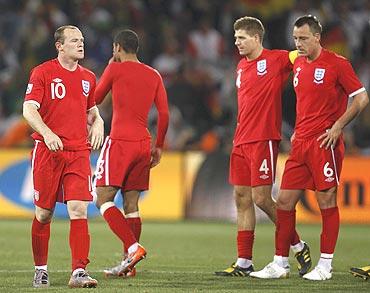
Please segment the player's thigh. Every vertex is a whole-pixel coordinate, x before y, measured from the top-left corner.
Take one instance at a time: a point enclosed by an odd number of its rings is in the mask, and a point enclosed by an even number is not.
[[[253,187],[258,186],[268,185],[272,185],[275,179],[277,158],[278,155],[279,141],[273,140],[266,141],[261,141],[250,144],[251,160],[251,181]]]
[[[246,150],[246,154],[243,153],[241,144],[238,146],[234,146],[231,153],[230,157],[229,176],[229,181],[231,185],[238,186],[251,186],[251,178],[250,157]]]
[[[63,185],[64,201],[76,200],[87,201],[92,201],[92,193],[91,173],[90,162],[89,158],[90,152],[89,150],[84,150],[82,151],[68,152],[67,157],[66,166],[64,171],[64,175],[62,183]]]
[[[327,190],[338,185],[344,157],[344,143],[342,138],[339,139],[337,144],[334,148],[330,148],[327,150],[324,148],[320,148],[320,142],[313,140],[310,148],[309,149],[309,167],[313,176],[314,183],[317,190]]]
[[[129,171],[131,165],[135,158],[136,150],[137,146],[137,142],[133,142],[120,140],[113,140],[108,137],[103,147],[98,160],[95,173],[95,180],[94,185],[99,186],[110,186],[121,187]]]
[[[123,183],[123,189],[126,193],[126,191],[134,190],[139,191],[148,190],[149,186],[150,167],[151,155],[151,141],[146,139],[141,141],[137,143],[135,160],[131,165],[129,170]]]
[[[52,152],[41,142],[37,141],[31,155],[31,161],[33,177],[34,193],[34,204],[42,209],[53,210],[57,200],[57,192],[59,188],[62,175],[62,171],[64,167],[64,163],[61,157],[62,152]]]
[[[303,162],[297,161],[290,156],[286,162],[285,165],[284,171],[282,176],[281,189],[294,190],[301,190],[306,189],[315,190],[314,184],[313,180],[312,175],[307,165]]]

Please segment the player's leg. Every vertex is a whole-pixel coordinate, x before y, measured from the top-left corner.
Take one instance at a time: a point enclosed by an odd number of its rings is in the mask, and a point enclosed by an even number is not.
[[[272,185],[275,180],[277,158],[278,154],[279,142],[272,140],[267,141],[262,141],[251,144],[253,157],[251,157],[252,167],[252,195],[254,203],[262,210],[266,213],[273,223],[276,223],[276,204],[272,197],[271,190],[272,192]],[[310,251],[308,246],[305,242],[300,240],[299,234],[295,231],[291,244],[291,248],[295,254],[298,264],[300,275],[306,274],[311,265]]]
[[[341,137],[338,141],[336,146],[327,150],[319,146],[320,143],[316,139],[312,141],[310,149],[310,166],[314,178],[315,186],[318,191],[316,193],[316,197],[319,205],[322,218],[322,229],[320,247],[321,255],[318,263],[314,270],[304,276],[305,279],[314,280],[326,280],[332,278],[332,263],[335,247],[339,232],[340,221],[336,198],[337,196],[337,184],[338,186],[344,154],[344,143]]]
[[[68,284],[70,288],[91,287],[96,287],[98,282],[89,275],[86,269],[89,262],[90,238],[88,226],[87,209],[89,204],[92,200],[91,189],[91,173],[89,156],[90,152],[87,150],[73,152],[69,151],[64,151],[64,159],[66,163],[63,174],[62,181],[64,194],[63,195],[63,201],[67,203],[67,209],[70,220],[70,227],[69,240],[72,262],[72,273]]]
[[[309,273],[303,276],[305,279],[314,280],[324,280],[331,279],[332,275],[332,262],[334,254],[336,244],[339,233],[339,224],[340,226],[339,212],[336,201],[337,187],[335,186],[325,191],[317,191],[316,196],[320,210],[322,218],[322,228],[320,244],[320,258],[316,267]]]
[[[289,266],[289,251],[291,243],[295,233],[295,207],[300,197],[302,190],[288,190],[282,189],[279,193],[277,201],[275,241],[275,254],[273,262],[269,263],[265,268],[260,271],[254,272],[249,275],[253,277],[266,279],[275,278],[285,278],[289,276],[290,269]]]
[[[230,181],[234,186],[234,196],[237,213],[237,245],[238,259],[230,267],[222,271],[215,272],[216,275],[221,276],[247,276],[253,271],[252,254],[254,240],[255,218],[255,212],[252,197],[250,166],[250,162],[249,158],[244,156],[241,146],[238,146],[233,149],[230,160]]]
[[[50,224],[53,214],[53,210],[45,209],[35,206],[35,216],[32,223],[32,248],[35,267],[35,273],[33,282],[33,286],[37,288],[44,287],[49,287],[49,280],[47,270],[48,249],[48,245],[50,236]]]
[[[90,246],[90,237],[88,229],[87,214],[87,207],[89,203],[88,201],[70,200],[67,203],[67,208],[70,219],[70,228],[69,241],[72,258],[72,274],[68,284],[72,288],[77,288],[84,287],[82,288],[97,287],[97,281],[89,276],[86,270],[86,265],[90,262],[88,258]]]
[[[61,166],[58,165],[59,160],[55,160],[56,154],[50,152],[42,142],[36,141],[32,154],[31,162],[33,175],[34,193],[35,215],[32,224],[32,229],[31,233],[32,241],[32,248],[35,267],[35,272],[33,282],[33,286],[37,288],[49,286],[49,281],[47,269],[48,251],[48,246],[50,235],[50,225],[55,205],[57,192],[61,173],[59,170]]]

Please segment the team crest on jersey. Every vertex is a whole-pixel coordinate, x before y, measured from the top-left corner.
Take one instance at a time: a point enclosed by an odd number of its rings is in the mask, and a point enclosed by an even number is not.
[[[33,86],[33,84],[29,84],[27,85],[26,94],[30,94],[32,90]]]
[[[267,73],[267,63],[266,59],[264,59],[257,62],[257,75],[260,75],[261,76]]]
[[[82,84],[83,94],[87,97],[89,95],[90,87],[90,82],[85,80],[82,80]]]
[[[314,82],[317,84],[319,84],[323,83],[323,79],[325,74],[325,69],[319,68],[315,68],[314,77]]]

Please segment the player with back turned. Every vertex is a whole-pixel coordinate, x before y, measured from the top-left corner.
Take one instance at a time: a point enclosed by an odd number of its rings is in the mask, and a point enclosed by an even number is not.
[[[141,231],[141,222],[138,205],[140,192],[148,189],[150,168],[156,166],[160,161],[169,119],[167,97],[161,76],[156,70],[140,62],[137,56],[139,41],[137,34],[131,30],[122,30],[115,36],[113,44],[113,59],[118,62],[111,62],[104,71],[96,89],[95,96],[97,104],[101,103],[108,92],[112,91],[113,114],[111,131],[104,144],[98,161],[95,175],[96,179],[97,206],[111,229],[123,243],[123,260],[118,266],[105,270],[106,276],[131,276],[135,274],[135,264],[146,256],[146,250],[138,243]],[[150,134],[147,128],[149,111],[154,103],[158,112],[157,137],[152,147]],[[114,198],[120,188],[124,193],[124,216],[114,203]]]

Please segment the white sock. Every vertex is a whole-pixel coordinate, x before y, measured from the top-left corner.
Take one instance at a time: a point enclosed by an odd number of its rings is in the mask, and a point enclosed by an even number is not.
[[[103,217],[105,211],[111,207],[115,206],[114,202],[110,201],[103,203],[100,208],[100,212]]]
[[[139,211],[137,211],[135,212],[129,213],[125,215],[125,218],[139,218],[140,216]]]
[[[236,265],[242,268],[246,268],[250,267],[253,263],[252,264],[252,260],[243,258],[238,258],[236,262]]]
[[[35,266],[35,271],[36,269],[39,270],[43,270],[47,271],[47,265],[43,265],[39,266]]]
[[[134,253],[138,248],[138,244],[136,241],[135,243],[131,245],[128,249],[128,254]]]
[[[331,272],[332,268],[332,264],[333,254],[329,254],[321,253],[319,261],[317,266],[319,266],[323,268],[329,272]]]
[[[290,247],[295,254],[303,250],[305,242],[301,241],[300,242],[294,245],[291,245]]]
[[[72,273],[72,275],[76,275],[77,274],[80,272],[84,272],[85,270],[82,268],[79,268],[75,269]]]
[[[279,266],[284,268],[289,267],[289,257],[277,256],[276,254],[273,261],[279,265]]]

